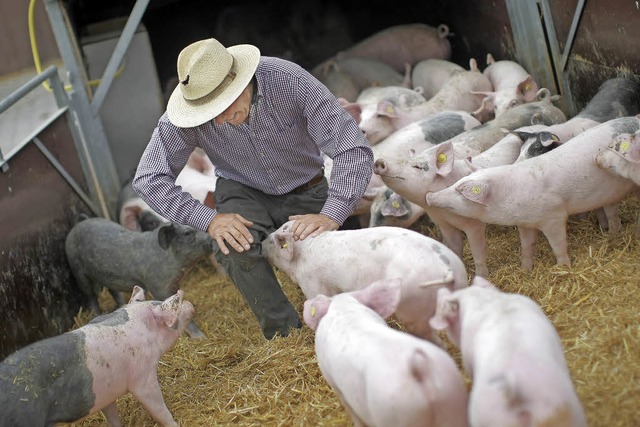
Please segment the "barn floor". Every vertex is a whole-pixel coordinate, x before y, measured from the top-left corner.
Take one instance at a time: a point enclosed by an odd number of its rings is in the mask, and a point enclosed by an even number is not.
[[[623,203],[621,211],[623,229],[618,237],[610,238],[598,228],[595,215],[569,221],[569,249],[573,264],[572,268],[557,265],[545,238],[541,236],[537,248],[534,269],[530,272],[521,270],[518,234],[515,228],[493,226],[488,228],[490,280],[505,292],[518,292],[531,297],[541,305],[560,334],[571,374],[578,394],[582,401],[591,427],[628,427],[640,425],[640,413],[636,410],[640,397],[640,294],[637,287],[640,274],[640,243],[635,236],[639,205],[634,197]],[[342,426],[351,424],[349,417],[319,371],[313,349],[313,332],[306,326],[286,338],[264,340],[252,315],[231,282],[223,276],[215,273],[208,264],[200,264],[193,270],[183,288],[196,308],[196,320],[208,338],[199,341],[183,336],[160,361],[159,378],[167,406],[181,426],[207,426],[230,425],[253,426]],[[124,426],[156,426],[148,414],[132,396],[128,395],[117,400]],[[296,307],[302,310],[304,298],[300,290],[280,274],[285,291]],[[68,426],[102,426],[107,424],[100,413]],[[434,230],[419,223],[415,229],[433,237]],[[465,261],[468,267],[472,266],[470,251],[465,247]],[[450,352],[459,364],[459,353],[447,343]],[[85,321],[79,315],[79,325]]]

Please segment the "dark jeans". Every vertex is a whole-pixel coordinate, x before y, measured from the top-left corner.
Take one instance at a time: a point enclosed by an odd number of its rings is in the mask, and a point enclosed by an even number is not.
[[[238,213],[255,224],[249,229],[255,241],[250,250],[239,253],[229,246],[230,254],[225,256],[214,243],[216,259],[223,267],[242,295],[256,317],[266,338],[271,339],[277,332],[282,336],[287,336],[290,328],[300,328],[302,323],[298,314],[286,297],[274,273],[272,266],[261,253],[259,243],[288,220],[289,215],[319,213],[327,199],[328,185],[326,179],[301,193],[276,196],[267,195],[260,191],[228,179],[218,178],[215,193],[215,202],[217,210],[222,213]]]

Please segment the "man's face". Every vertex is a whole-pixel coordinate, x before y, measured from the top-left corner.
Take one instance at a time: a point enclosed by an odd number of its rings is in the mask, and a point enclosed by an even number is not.
[[[225,110],[215,118],[215,123],[219,125],[226,122],[232,125],[237,126],[248,120],[251,105],[252,85],[250,82],[247,86],[235,101]]]

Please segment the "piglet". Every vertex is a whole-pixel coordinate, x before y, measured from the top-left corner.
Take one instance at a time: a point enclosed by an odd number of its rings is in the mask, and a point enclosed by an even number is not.
[[[567,242],[567,216],[593,210],[602,207],[610,220],[608,233],[615,235],[620,229],[620,220],[617,213],[618,205],[634,187],[634,182],[609,174],[596,166],[594,159],[599,150],[607,146],[619,135],[625,133],[634,133],[640,129],[640,116],[614,119],[588,129],[548,153],[513,164],[478,170],[462,178],[452,185],[442,190],[426,194],[427,205],[449,210],[455,214],[480,220],[488,224],[513,225],[518,227],[522,249],[522,268],[529,270],[533,267],[534,248],[540,230],[546,236],[559,264],[571,265]]]
[[[401,299],[400,278],[375,282],[361,290],[344,293],[330,297],[320,294],[304,303],[303,317],[307,325],[315,331],[315,348],[317,361],[323,376],[336,392],[356,426],[383,427],[411,427],[415,426],[436,427],[463,427],[468,425],[466,412],[468,395],[459,371],[453,359],[442,349],[426,341],[389,327],[385,321],[395,310]]]
[[[565,358],[561,341],[553,325],[538,305],[527,296],[501,292],[486,279],[476,276],[470,287],[453,292],[443,288],[438,291],[438,305],[436,315],[429,321],[434,329],[447,331],[449,337],[461,351],[464,366],[472,379],[472,387],[469,404],[469,421],[473,427],[527,427],[531,426],[586,427],[585,415],[580,401],[575,391]]]
[[[283,271],[295,283],[299,285],[306,298],[312,298],[319,294],[331,295],[363,288],[377,280],[402,277],[402,298],[395,315],[409,333],[438,342],[437,336],[433,334],[427,322],[435,310],[435,300],[438,287],[444,286],[454,290],[468,285],[466,269],[461,259],[440,242],[415,231],[403,228],[386,226],[353,230],[343,230],[327,232],[301,240],[295,240],[291,228],[293,221],[289,221],[267,237],[262,243],[263,252],[271,264]]]
[[[136,284],[149,292],[157,299],[164,299],[176,292],[180,282],[192,266],[213,253],[213,239],[206,233],[187,226],[172,223],[164,224],[150,232],[137,232],[128,230],[116,223],[103,218],[90,218],[77,223],[68,233],[65,244],[67,259],[79,288],[89,300],[90,308],[96,313],[100,313],[97,297],[105,286],[119,306],[123,303],[119,292],[130,292]],[[200,338],[204,336],[193,321],[188,328],[188,333],[193,337]]]
[[[473,93],[483,97],[482,104],[480,108],[474,112],[475,116],[482,121],[486,121],[494,117],[498,117],[509,109],[521,104],[534,101],[539,87],[533,78],[521,65],[516,62],[508,60],[495,61],[492,55],[488,53],[487,58],[487,67],[482,73],[489,78],[493,87],[493,91],[478,91]]]
[[[175,343],[193,317],[194,309],[192,303],[183,300],[183,290],[163,301],[145,301],[144,291],[136,285],[128,304],[111,313],[97,317],[81,328],[33,343],[13,353],[0,363],[0,426],[15,427],[49,426],[55,423],[70,423],[100,411],[104,414],[110,427],[122,426],[115,401],[125,393],[132,393],[156,421],[163,426],[179,426],[165,405],[157,376],[157,366],[160,359]]]

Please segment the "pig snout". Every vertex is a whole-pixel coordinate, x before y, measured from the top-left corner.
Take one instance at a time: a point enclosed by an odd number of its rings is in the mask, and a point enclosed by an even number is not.
[[[387,165],[384,159],[377,159],[374,164],[374,173],[381,176],[386,174],[388,169],[387,170]]]

